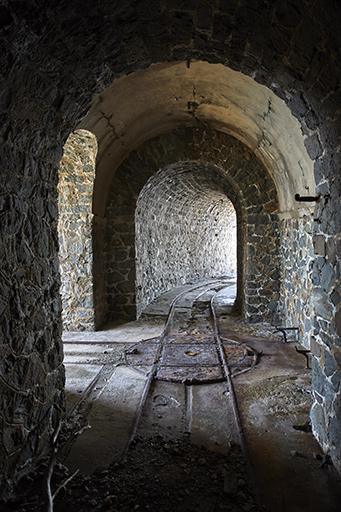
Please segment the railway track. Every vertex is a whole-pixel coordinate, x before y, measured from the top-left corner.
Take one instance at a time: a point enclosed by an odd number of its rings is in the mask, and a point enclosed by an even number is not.
[[[234,496],[233,482],[247,481],[252,494],[243,505],[243,510],[262,510],[261,502],[273,509],[291,510],[295,502],[297,510],[324,510],[326,496],[319,490],[323,479],[323,489],[331,488],[314,455],[320,449],[308,434],[295,429],[294,425],[305,425],[310,412],[309,385],[311,376],[291,344],[283,342],[274,329],[264,326],[254,331],[223,318],[226,313],[226,297],[232,297],[233,282],[216,280],[200,285],[183,287],[177,295],[175,290],[162,297],[148,312],[148,319],[103,332],[65,336],[66,391],[69,402],[69,419],[75,418],[80,430],[87,422],[92,426],[78,437],[70,452],[62,460],[70,472],[80,471],[97,491],[103,477],[113,482],[112,499],[116,510],[134,510],[144,499],[151,511],[159,499],[158,510],[174,511],[192,509],[193,503],[199,503],[197,510],[221,510],[239,508],[240,491],[245,494],[244,486]],[[247,374],[256,366],[260,354],[248,345],[264,350],[266,356],[257,371]],[[332,505],[326,508],[336,510],[340,501],[337,494],[328,496]],[[117,481],[119,474],[129,488],[124,493]],[[293,496],[306,496],[310,504],[295,501]],[[313,475],[308,494],[306,476]],[[153,321],[160,314],[164,323]],[[291,456],[293,447],[300,456]],[[235,444],[241,445],[244,458]],[[208,460],[215,461],[210,470]],[[169,315],[164,314],[167,304]]]
[[[218,382],[226,382],[228,386],[228,395],[232,406],[236,433],[248,467],[250,469],[249,458],[233,383],[233,376],[250,370],[256,365],[260,354],[254,349],[237,341],[220,337],[215,301],[218,295],[230,282],[218,280],[206,285],[197,285],[192,288],[181,293],[172,301],[165,326],[160,337],[140,342],[125,351],[125,360],[128,365],[148,376],[137,414],[135,427],[132,434],[131,441],[135,436],[148,397],[151,393],[151,386],[154,381],[158,380],[182,384],[185,388],[185,408],[191,408],[192,397],[188,391],[190,385],[197,384],[208,384]],[[183,423],[184,431],[189,432],[191,423],[187,420]],[[187,409],[185,416],[190,416]],[[155,389],[152,394],[156,396]]]
[[[247,466],[249,466],[248,454],[233,383],[233,377],[251,369],[257,364],[259,354],[252,348],[235,340],[220,337],[216,303],[226,287],[234,285],[232,281],[219,279],[208,283],[199,284],[188,287],[174,298],[169,307],[169,312],[161,335],[131,344],[125,349],[123,358],[113,358],[108,360],[111,344],[102,340],[89,342],[89,348],[100,347],[100,356],[89,360],[95,365],[103,362],[100,370],[69,413],[69,418],[76,415],[84,421],[96,422],[96,412],[91,413],[92,406],[96,407],[96,403],[113,379],[119,377],[119,371],[130,371],[130,375],[136,375],[138,384],[132,386],[134,390],[139,389],[125,438],[118,441],[120,445],[113,457],[118,462],[124,462],[131,443],[137,432],[142,435],[151,435],[158,434],[169,439],[178,439],[185,433],[191,435],[194,443],[202,444],[221,452],[227,451],[231,443],[237,442],[242,448]],[[71,362],[76,365],[85,361],[77,361],[75,357]],[[66,352],[73,349],[70,342],[66,347]]]

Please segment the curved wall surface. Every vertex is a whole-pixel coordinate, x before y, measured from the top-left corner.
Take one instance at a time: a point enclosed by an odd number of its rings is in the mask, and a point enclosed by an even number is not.
[[[138,198],[135,216],[136,297],[137,317],[142,313],[144,309],[153,299],[171,288],[207,277],[237,276],[237,222],[235,209],[232,203],[211,177],[208,169],[194,162],[185,162],[167,167],[148,180]]]

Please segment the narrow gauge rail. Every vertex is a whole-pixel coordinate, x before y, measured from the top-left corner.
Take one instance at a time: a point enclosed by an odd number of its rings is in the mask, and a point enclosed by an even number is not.
[[[202,383],[227,382],[238,440],[243,452],[248,470],[251,479],[250,462],[246,442],[233,383],[233,377],[251,369],[257,364],[259,353],[247,345],[234,340],[220,337],[215,302],[220,292],[230,284],[231,280],[219,279],[208,283],[194,285],[177,295],[170,304],[168,315],[162,332],[159,337],[141,341],[132,345],[124,351],[124,364],[136,371],[145,374],[146,378],[140,400],[134,418],[134,423],[129,435],[129,439],[122,452],[121,463],[125,461],[129,447],[137,431],[150,389],[154,379],[181,383],[185,386]],[[68,416],[77,415],[85,421],[91,404],[101,394],[117,365],[109,362],[103,364],[101,371],[85,391],[77,404],[73,407]],[[77,344],[110,346],[111,340],[82,340],[77,339]],[[66,341],[70,349],[75,342]],[[76,360],[71,364],[77,364]]]
[[[215,308],[215,301],[219,293],[231,282],[218,280],[212,282],[208,285],[196,285],[176,296],[172,302],[164,328],[160,337],[140,342],[125,351],[126,363],[136,370],[148,375],[137,412],[135,425],[128,445],[124,454],[123,461],[125,460],[129,446],[135,436],[150,389],[152,383],[154,379],[193,384],[227,381],[232,404],[236,428],[250,478],[252,478],[251,466],[232,377],[249,370],[256,365],[260,354],[253,348],[230,339],[226,340],[220,337],[217,316]],[[212,334],[196,335],[179,332],[174,332],[174,325],[179,314],[184,313],[180,302],[194,292],[197,294],[191,301],[191,310],[196,302],[204,296],[211,295],[210,300],[206,300]],[[213,376],[206,371],[199,371],[204,368],[212,371],[212,367],[219,367],[219,372],[212,372]],[[148,345],[154,350],[148,350]],[[179,362],[179,352],[182,356]],[[151,359],[151,352],[155,353]],[[228,356],[232,356],[230,361]]]

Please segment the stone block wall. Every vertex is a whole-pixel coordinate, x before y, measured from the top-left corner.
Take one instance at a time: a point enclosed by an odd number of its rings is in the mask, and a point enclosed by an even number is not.
[[[93,217],[92,212],[92,202],[93,186],[95,175],[95,163],[97,152],[97,141],[95,136],[86,130],[78,130],[71,134],[65,145],[59,169],[58,199],[59,213],[58,229],[59,237],[59,251],[60,267],[63,328],[67,330],[93,330],[95,326],[95,315],[93,289],[93,253],[92,230]]]
[[[328,226],[323,225],[325,212],[329,199],[322,198],[316,206],[314,216],[283,221],[282,238],[283,254],[282,263],[284,278],[281,293],[280,311],[286,326],[299,326],[298,341],[311,350],[312,380],[312,397],[311,420],[313,432],[326,453],[330,455],[336,468],[341,472],[341,453],[340,446],[341,432],[340,391],[341,369],[341,330],[338,321],[341,301],[340,288],[340,237],[332,237],[322,231],[328,230],[333,222],[338,222],[337,217],[327,219]]]
[[[229,275],[235,276],[237,271],[236,258],[237,243],[236,230],[236,214],[233,204],[210,179],[209,169],[195,162],[183,162],[163,169],[150,179],[141,192],[137,203],[135,219],[136,227],[136,294],[137,314],[138,318],[146,306],[156,297],[172,288],[192,281],[196,282],[202,278]]]
[[[280,310],[281,316],[284,320],[284,325],[288,327],[298,327],[297,340],[309,349],[312,326],[313,297],[312,268],[314,264],[313,229],[314,229],[313,218],[305,216],[303,218],[295,219],[287,219],[282,221],[281,232],[281,266],[283,274],[283,281],[281,291]]]
[[[106,260],[106,247],[105,249],[107,229],[106,219],[95,215],[93,216],[92,231],[93,264],[93,289],[94,311],[94,320],[96,329],[101,327],[105,323],[107,316],[107,283]]]
[[[136,319],[136,307],[135,282],[136,278],[135,259],[135,230],[134,209],[135,205],[132,201],[128,206],[128,210],[132,210],[129,216],[127,211],[122,212],[117,216],[112,216],[113,212],[113,205],[108,206],[108,211],[106,235],[105,246],[106,291],[107,309],[106,307],[107,320],[116,320],[119,318],[125,318]]]
[[[313,240],[314,258],[312,266],[313,300],[314,308],[313,327],[311,337],[312,367],[313,371],[312,382],[312,402],[311,417],[313,432],[326,452],[330,455],[336,467],[341,475],[341,328],[341,215],[340,202],[341,192],[340,181],[333,180],[334,186],[329,190],[324,179],[316,191],[325,195],[317,204],[315,210],[315,227]],[[338,232],[338,236],[331,236],[334,230]]]
[[[270,213],[273,207],[272,203],[267,207],[268,197],[265,204],[247,209],[252,211],[247,217],[247,268],[245,298],[246,319],[253,323],[265,321],[278,322],[280,317],[278,307],[280,294],[279,293],[283,277],[281,269],[280,246],[280,225],[278,221],[278,217],[276,213]],[[255,196],[258,198],[267,193],[266,186],[262,193],[258,192]],[[253,213],[254,209],[258,212],[257,216]]]
[[[135,279],[136,275],[135,230],[135,210],[139,195],[150,177],[172,165],[190,166],[194,169],[205,169],[198,174],[205,186],[199,186],[200,192],[197,197],[198,204],[210,192],[212,199],[221,200],[223,195],[233,203],[237,216],[237,306],[250,322],[277,319],[280,284],[280,238],[277,211],[277,197],[274,183],[261,163],[247,147],[229,135],[202,127],[173,130],[148,141],[137,150],[132,152],[117,171],[110,190],[106,213],[107,222],[106,249],[108,284],[108,318],[113,318],[117,315],[135,318],[136,312]],[[188,206],[194,197],[194,187],[184,179],[181,202],[188,198]],[[140,292],[146,287],[139,282],[138,299],[143,301]],[[186,231],[181,231],[181,239],[187,237]],[[201,277],[206,274],[201,265]],[[171,273],[168,268],[166,284]],[[214,256],[209,257],[213,265]],[[147,260],[153,259],[150,253]],[[183,273],[183,268],[178,267],[179,271]],[[149,280],[160,278],[155,276]],[[154,290],[149,296],[154,296]]]

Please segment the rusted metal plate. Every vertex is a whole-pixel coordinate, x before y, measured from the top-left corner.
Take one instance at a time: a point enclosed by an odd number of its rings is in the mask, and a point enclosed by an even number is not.
[[[178,334],[162,338],[154,338],[142,341],[129,348],[125,353],[125,362],[137,370],[146,374],[151,371],[153,363],[157,364],[155,378],[175,382],[195,383],[206,382],[215,382],[224,380],[224,373],[217,343],[211,335]],[[228,339],[223,339],[222,344],[227,364],[233,374],[247,369],[255,365],[257,357],[255,351],[247,345]],[[160,357],[156,360],[157,349],[162,345]]]
[[[234,365],[243,362],[245,358],[247,355],[247,351],[245,347],[239,345],[231,344],[227,344],[223,343],[223,348],[227,362],[228,365]]]
[[[154,342],[154,338],[153,340],[143,341],[136,344],[129,349],[125,351],[125,359],[128,364],[134,366],[152,365],[153,363],[157,348],[159,344]]]
[[[215,346],[204,344],[186,343],[188,344],[168,344],[163,347],[161,358],[161,364],[167,366],[184,366],[213,365],[219,365],[219,359]]]
[[[256,354],[254,350],[250,347],[244,344],[239,343],[239,342],[227,339],[223,339],[222,342],[223,348],[228,365],[231,366],[250,367],[254,365],[256,360]]]
[[[165,345],[168,344],[184,344],[193,343],[197,344],[202,343],[210,345],[214,345],[215,343],[214,337],[209,335],[187,334],[179,335],[181,334],[177,335],[169,336],[165,338],[164,338],[163,342]]]
[[[156,373],[156,379],[175,382],[190,383],[216,382],[225,380],[222,370],[220,366],[179,366],[177,367],[161,366]]]

